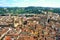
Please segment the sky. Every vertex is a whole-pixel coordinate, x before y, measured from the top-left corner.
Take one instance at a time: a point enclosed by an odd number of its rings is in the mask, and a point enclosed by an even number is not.
[[[59,7],[60,9],[60,0],[0,0],[0,7],[26,7],[30,6],[43,7]]]

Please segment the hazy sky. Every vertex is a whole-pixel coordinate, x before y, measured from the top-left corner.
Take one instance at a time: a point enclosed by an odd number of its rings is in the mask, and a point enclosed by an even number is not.
[[[33,6],[37,6],[50,7],[60,7],[60,0],[0,0],[0,7],[22,7]]]

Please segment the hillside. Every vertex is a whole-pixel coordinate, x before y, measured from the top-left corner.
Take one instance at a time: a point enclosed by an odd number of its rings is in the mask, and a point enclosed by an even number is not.
[[[35,13],[39,14],[43,12],[41,11],[50,11],[54,13],[60,13],[60,8],[56,8],[46,7],[35,7],[31,6],[29,7],[0,7],[0,14],[5,14],[9,13],[13,14],[17,14],[30,13],[34,13],[37,14]]]

